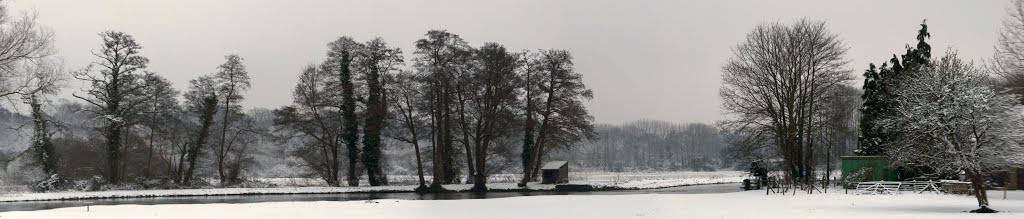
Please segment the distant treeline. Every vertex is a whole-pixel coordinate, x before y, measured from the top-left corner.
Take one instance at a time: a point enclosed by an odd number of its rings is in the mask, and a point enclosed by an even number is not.
[[[554,156],[570,160],[582,168],[600,171],[623,171],[646,170],[661,171],[674,170],[707,171],[723,168],[730,168],[734,166],[723,151],[727,147],[715,126],[702,123],[674,123],[656,120],[639,120],[618,125],[608,124],[596,124],[595,129],[599,138],[582,142],[570,152],[561,152]]]

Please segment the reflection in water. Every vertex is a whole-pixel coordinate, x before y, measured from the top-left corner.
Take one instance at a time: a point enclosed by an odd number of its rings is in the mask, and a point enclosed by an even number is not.
[[[466,192],[454,193],[431,193],[427,194],[405,193],[353,193],[331,194],[297,194],[206,196],[173,197],[123,198],[63,201],[39,201],[0,203],[0,212],[9,211],[26,211],[85,206],[133,204],[141,205],[176,204],[241,203],[311,201],[347,201],[385,199],[420,200],[444,200],[501,198],[523,196],[552,195],[612,195],[657,193],[658,194],[689,194],[739,192],[740,184],[717,184],[711,185],[685,186],[660,189],[617,191],[571,192],[545,191],[470,193]]]

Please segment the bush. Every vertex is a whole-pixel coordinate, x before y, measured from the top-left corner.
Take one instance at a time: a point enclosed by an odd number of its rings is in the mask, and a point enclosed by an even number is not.
[[[63,191],[68,190],[73,188],[73,183],[67,180],[62,178],[59,174],[54,174],[34,184],[32,188],[33,191],[38,192]]]

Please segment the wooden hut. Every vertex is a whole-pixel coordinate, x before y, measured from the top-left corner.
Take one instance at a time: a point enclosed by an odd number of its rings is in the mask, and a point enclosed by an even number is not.
[[[557,184],[568,183],[568,165],[567,161],[551,161],[542,166],[541,170],[542,172],[542,184]]]

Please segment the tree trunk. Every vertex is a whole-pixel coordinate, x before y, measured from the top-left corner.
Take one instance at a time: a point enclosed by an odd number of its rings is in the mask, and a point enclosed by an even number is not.
[[[341,60],[339,76],[342,88],[343,104],[342,109],[343,129],[342,138],[347,150],[348,164],[347,181],[349,186],[358,186],[359,182],[356,170],[359,161],[358,134],[358,122],[355,113],[354,85],[352,83],[352,76],[349,66],[351,62],[351,58],[348,51],[343,51]]]
[[[118,184],[120,181],[119,177],[120,145],[121,145],[120,138],[121,130],[119,125],[115,123],[111,122],[108,126],[106,131],[105,136],[107,140],[107,151],[108,176],[111,184]]]
[[[469,140],[469,136],[468,132],[464,126],[463,128],[463,143],[466,154],[467,169],[468,169],[466,181],[467,184],[471,184],[475,181],[472,176],[476,175],[476,171],[474,161],[474,157]],[[465,120],[463,116],[463,124],[465,124]]]
[[[989,206],[989,202],[985,188],[984,181],[980,174],[974,171],[969,171],[965,173],[970,180],[972,188],[973,190],[979,206]]]
[[[226,130],[229,123],[230,103],[229,99],[233,92],[229,90],[228,96],[225,100],[222,123],[221,136],[218,153],[216,157],[217,159],[217,168],[218,174],[220,181],[220,186],[226,185],[226,182],[223,162],[226,156]]]
[[[444,188],[441,186],[444,175],[444,171],[442,157],[444,147],[440,145],[442,141],[443,130],[440,122],[441,118],[440,100],[439,92],[435,91],[435,102],[432,107],[433,107],[431,114],[431,128],[432,166],[432,181],[430,187],[435,190],[440,190]]]
[[[475,164],[477,165],[475,174],[473,176],[474,179],[473,182],[474,185],[471,190],[481,192],[487,192],[487,187],[486,185],[487,181],[486,166],[487,140],[478,140],[476,145],[477,145],[475,158],[476,158]]]
[[[420,151],[420,147],[417,140],[415,131],[413,131],[413,140],[414,150],[416,154],[417,171],[419,182],[419,186],[421,187],[425,187],[425,181],[423,167]]]
[[[49,132],[47,126],[47,121],[41,105],[38,100],[35,94],[30,95],[30,101],[31,113],[34,124],[34,131],[31,146],[32,144],[32,150],[35,150],[35,156],[36,162],[40,164],[42,170],[46,177],[50,177],[58,172],[57,157],[54,146],[50,140]]]
[[[151,176],[151,167],[153,154],[154,142],[153,144],[154,140],[155,131],[150,127],[151,132],[149,136],[147,159],[145,171],[145,177],[148,177],[147,178]]]
[[[188,149],[189,147],[187,143],[184,143],[182,149],[181,147],[180,153],[178,156],[177,162],[177,166],[173,168],[169,168],[174,170],[174,172],[173,177],[174,175],[174,181],[179,184],[182,184],[183,170],[184,170],[183,166],[185,165],[185,158],[188,153]],[[174,165],[170,163],[169,163],[169,165]]]
[[[200,120],[202,124],[201,125],[196,142],[188,151],[188,168],[181,180],[185,186],[191,185],[191,180],[196,166],[196,162],[202,148],[206,143],[206,142],[209,137],[209,129],[212,127],[213,117],[216,112],[217,98],[215,97],[209,97],[204,99],[203,111]]]

